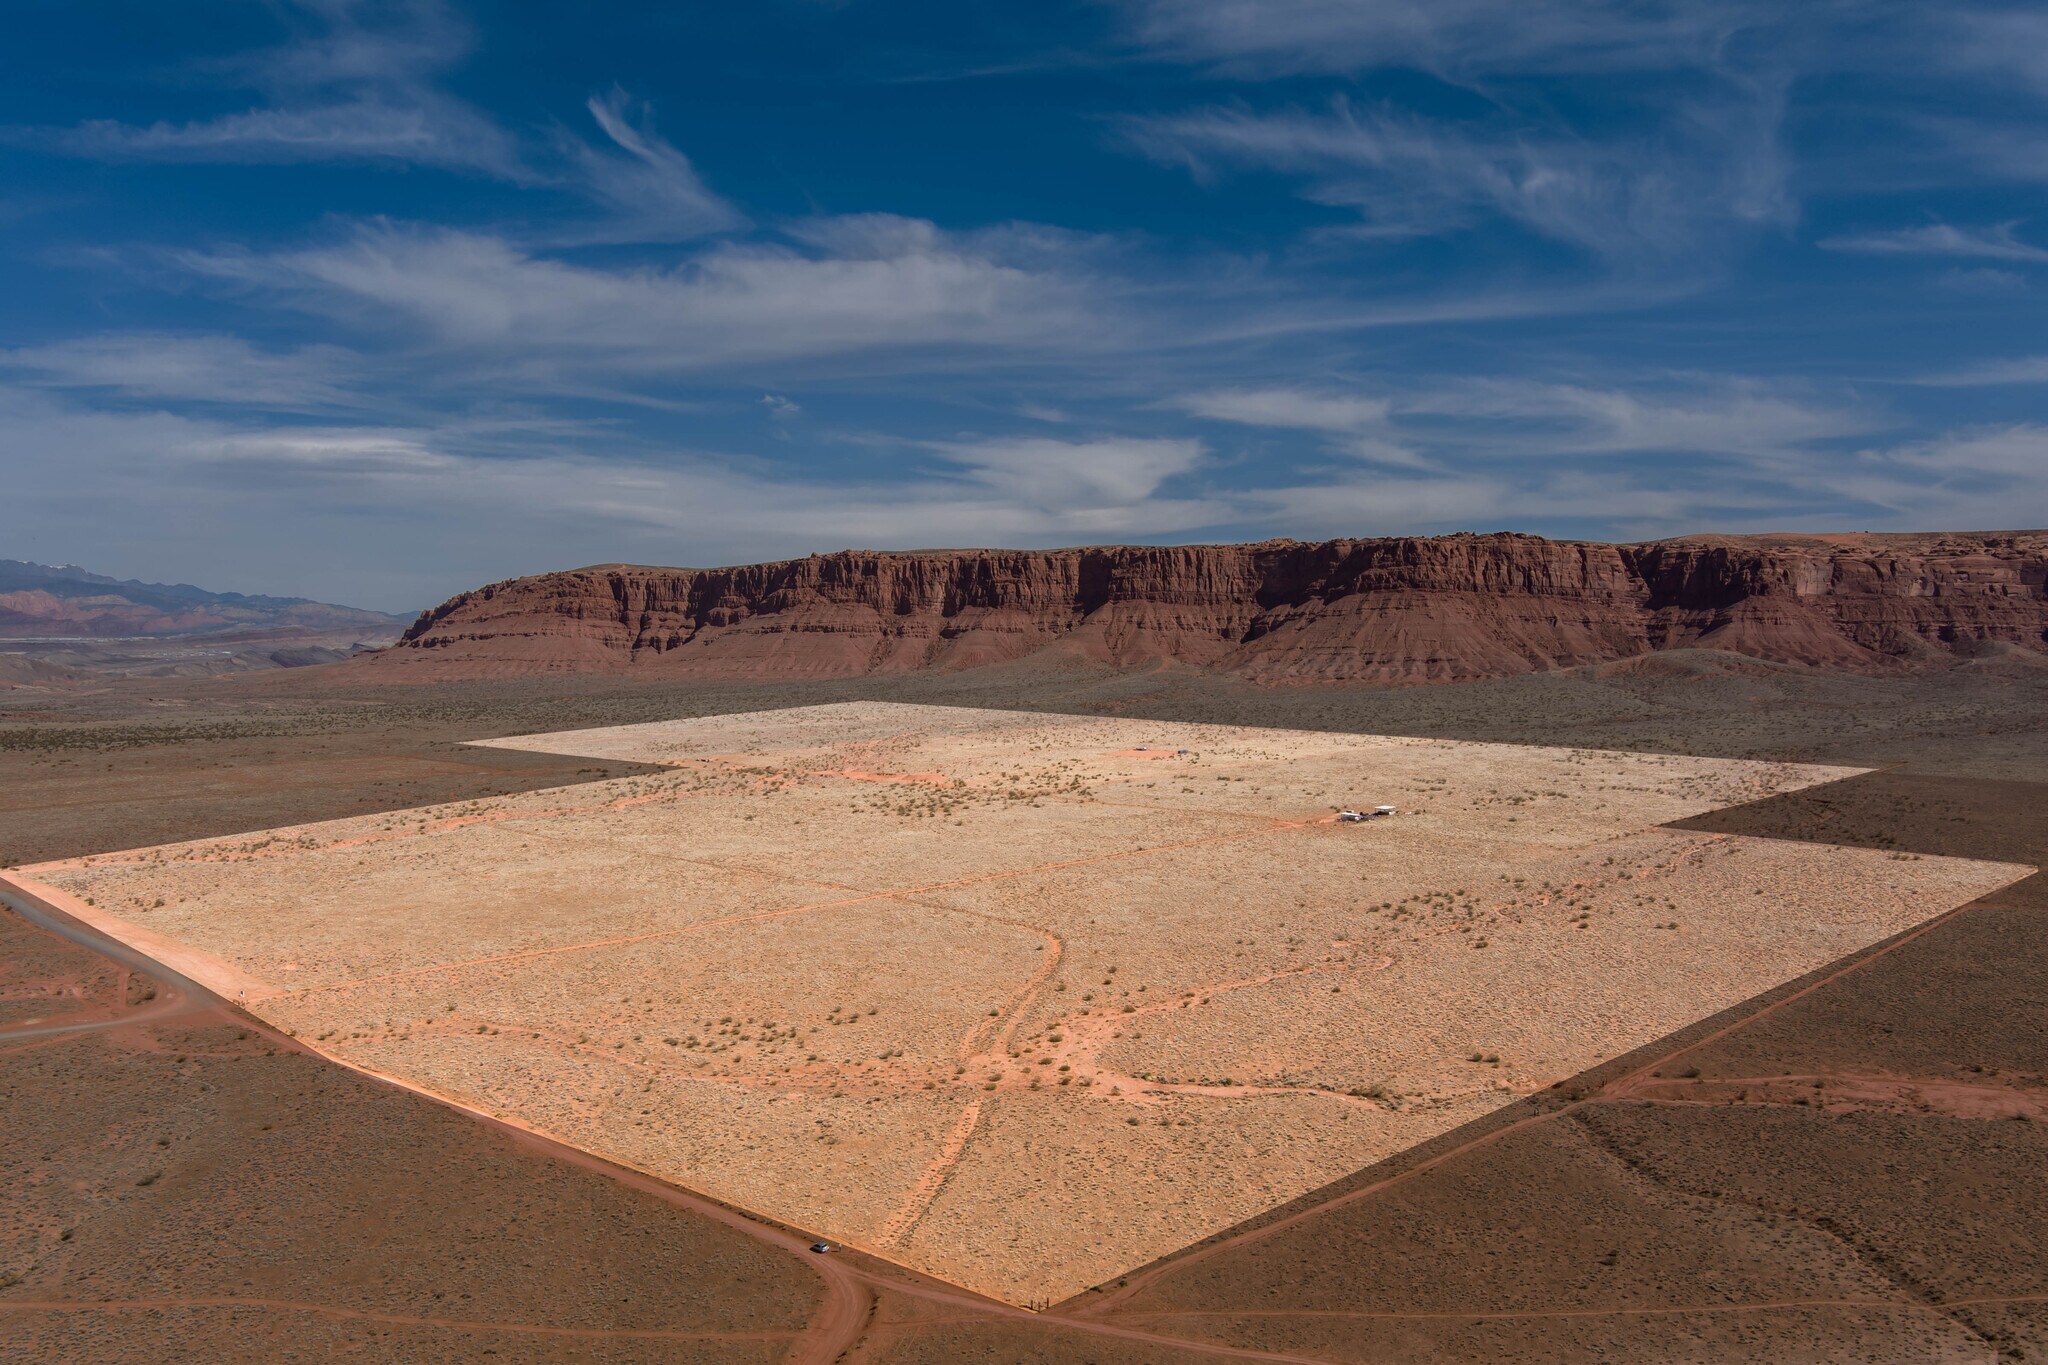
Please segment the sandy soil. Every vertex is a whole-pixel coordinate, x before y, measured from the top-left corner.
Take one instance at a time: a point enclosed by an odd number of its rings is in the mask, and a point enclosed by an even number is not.
[[[1260,1213],[2017,879],[2031,867],[1651,827],[1849,776],[1843,768],[863,703],[515,738],[491,746],[671,767],[665,772],[31,867],[117,934],[129,923],[217,958],[251,1008],[330,1055],[532,1125],[623,1162],[1016,1303],[1049,1303]],[[1362,826],[1333,824],[1332,808],[1387,803],[1400,813]]]

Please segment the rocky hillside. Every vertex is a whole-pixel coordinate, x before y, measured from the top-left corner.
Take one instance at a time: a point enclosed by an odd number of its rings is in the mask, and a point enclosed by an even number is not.
[[[1819,667],[1871,671],[1986,650],[2048,655],[2048,532],[1698,538],[1625,545],[1557,541],[1511,534],[1174,547],[1113,547],[1042,551],[845,552],[777,563],[703,570],[608,565],[518,579],[464,593],[421,616],[397,645],[344,666],[393,679],[483,677],[558,671],[718,677],[794,677],[978,666],[1045,654],[1133,667],[1169,660],[1276,682],[1346,680],[1419,683],[1504,675],[1623,659],[1671,648],[1700,647]]]
[[[390,640],[404,623],[403,619],[376,612],[300,599],[212,592],[185,584],[157,584],[111,578],[76,568],[0,559],[0,639],[51,638],[96,640],[231,635],[239,637],[333,636],[374,641]]]

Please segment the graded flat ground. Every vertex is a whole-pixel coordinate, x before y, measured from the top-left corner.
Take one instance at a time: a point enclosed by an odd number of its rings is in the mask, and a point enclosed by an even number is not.
[[[1838,767],[856,702],[492,741],[493,747],[666,767],[645,775],[24,868],[115,936],[181,945],[180,966],[331,1057],[522,1122],[634,1167],[1015,1303],[1056,1301],[1302,1195],[2017,880],[2028,866],[1658,827],[1854,775]],[[1400,813],[1362,825],[1334,824],[1332,807],[1385,803]]]

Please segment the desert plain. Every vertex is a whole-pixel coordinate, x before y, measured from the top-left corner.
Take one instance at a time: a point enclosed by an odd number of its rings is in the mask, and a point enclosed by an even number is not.
[[[2027,877],[2020,863],[1670,826],[1857,777],[1855,766],[857,701],[481,740],[488,747],[639,766],[634,775],[41,863],[17,875],[92,925],[139,946],[326,1056],[992,1298],[1035,1307],[1061,1302]],[[1384,806],[1392,815],[1349,824],[1336,811]]]

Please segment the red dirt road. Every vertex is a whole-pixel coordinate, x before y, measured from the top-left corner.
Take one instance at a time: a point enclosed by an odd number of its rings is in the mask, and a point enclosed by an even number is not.
[[[157,963],[126,944],[77,923],[8,878],[0,877],[0,903],[42,928],[89,949],[157,983],[155,997],[140,1004],[117,1008],[110,1012],[93,1010],[0,1028],[0,1046],[156,1022],[205,1012],[222,1004],[210,991],[176,972]]]

